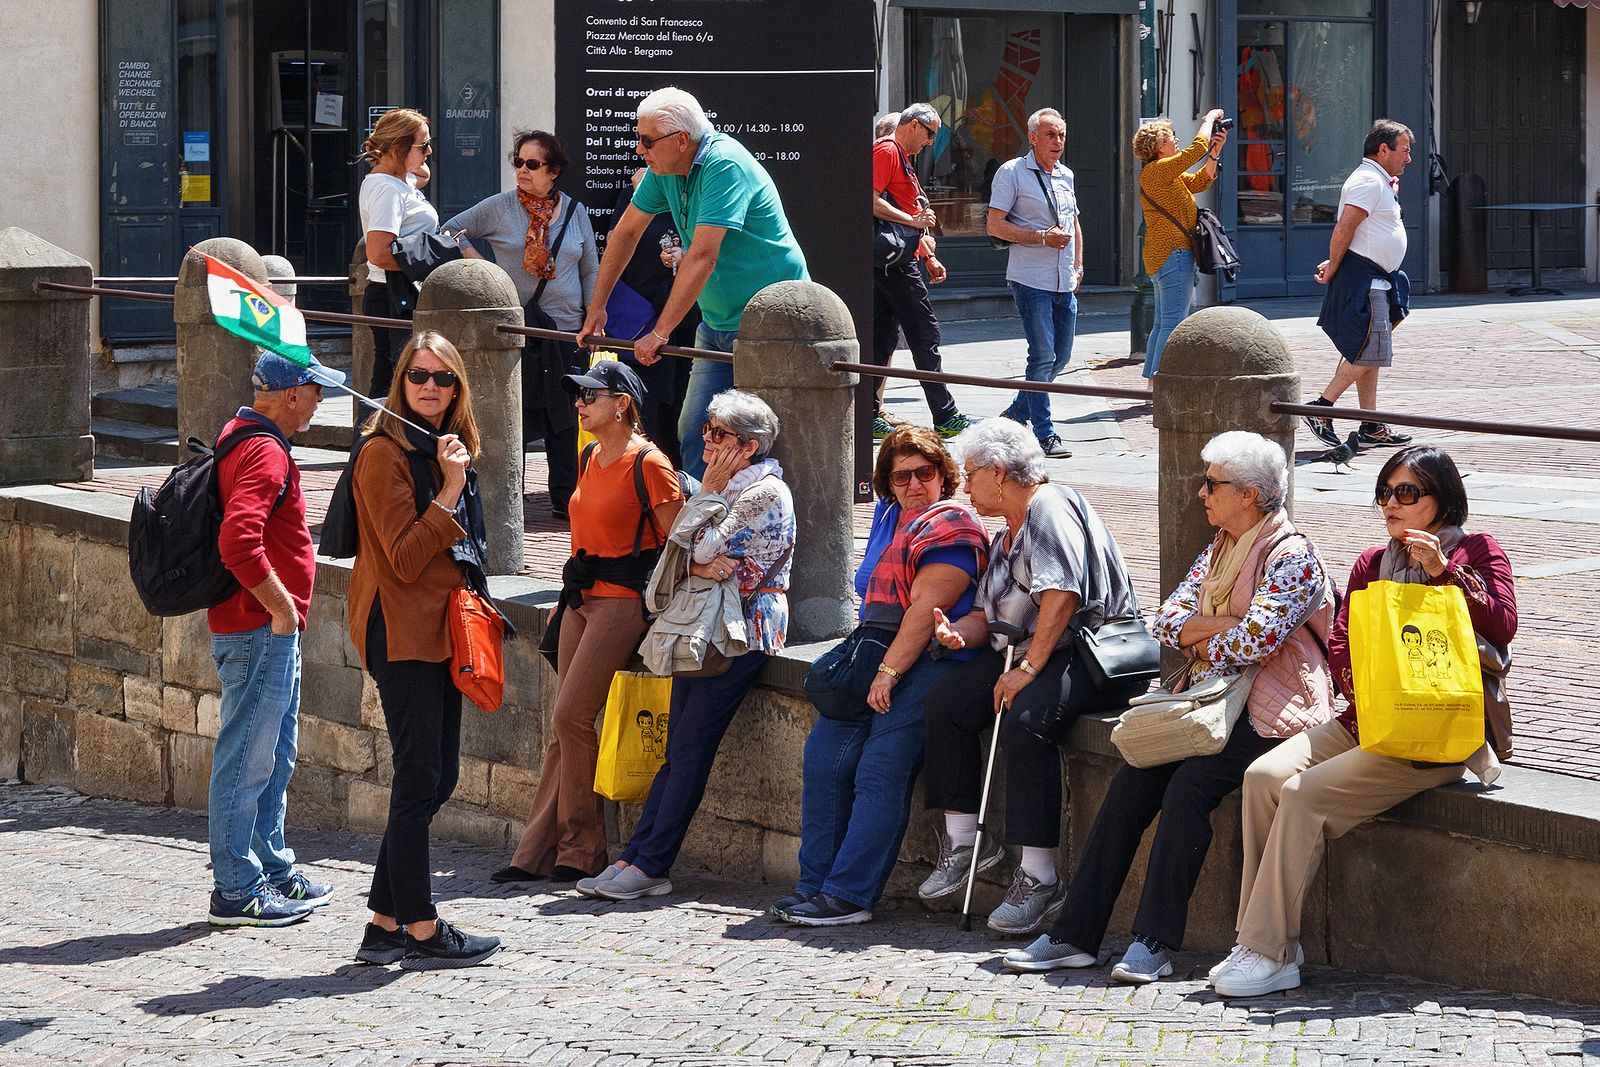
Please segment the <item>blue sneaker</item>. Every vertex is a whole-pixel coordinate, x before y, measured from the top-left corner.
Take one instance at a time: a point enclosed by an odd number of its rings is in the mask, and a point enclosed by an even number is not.
[[[251,895],[239,900],[230,900],[214,889],[211,896],[208,923],[217,926],[243,926],[274,927],[291,925],[309,917],[315,906],[304,901],[290,901],[269,884],[262,884]]]
[[[302,873],[296,872],[287,879],[273,884],[273,888],[289,901],[305,903],[313,908],[323,905],[334,895],[334,886],[330,883],[317,883],[312,881]]]

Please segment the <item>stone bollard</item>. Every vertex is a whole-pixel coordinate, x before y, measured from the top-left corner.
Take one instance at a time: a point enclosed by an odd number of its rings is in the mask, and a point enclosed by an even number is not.
[[[519,574],[524,562],[524,459],[522,442],[520,350],[526,341],[522,335],[496,331],[497,324],[523,326],[523,312],[514,284],[502,268],[486,261],[464,259],[443,264],[431,273],[421,288],[414,317],[416,331],[436,330],[456,346],[465,362],[476,421],[482,437],[482,453],[475,464],[483,499],[489,549],[488,574]]]
[[[783,467],[795,501],[797,529],[789,596],[791,615],[789,638],[792,643],[829,639],[849,631],[854,625],[853,594],[853,395],[859,376],[830,370],[833,361],[858,362],[859,348],[850,314],[839,296],[814,282],[786,281],[766,286],[750,302],[743,315],[734,353],[734,385],[760,396],[777,413],[781,428],[773,453]]]
[[[258,282],[268,283],[268,274],[261,258],[251,246],[237,239],[218,237],[200,243],[183,258],[175,291],[173,316],[177,329],[178,433],[182,458],[189,455],[180,445],[192,435],[209,444],[240,407],[252,404],[254,395],[250,377],[258,352],[257,346],[220,328],[213,317],[208,291],[206,264],[200,253],[211,255]]]
[[[0,485],[87,480],[93,479],[94,440],[90,433],[90,296],[38,290],[35,284],[42,281],[89,286],[94,272],[89,263],[18,227],[0,229]]]
[[[1268,406],[1276,401],[1299,402],[1300,381],[1285,342],[1268,321],[1256,312],[1240,307],[1224,306],[1204,309],[1184,320],[1173,332],[1163,350],[1160,370],[1154,379],[1154,424],[1159,432],[1159,521],[1161,590],[1164,595],[1175,588],[1214,533],[1197,496],[1205,470],[1199,453],[1211,437],[1228,430],[1254,431],[1276,442],[1286,452],[1290,474],[1286,506],[1292,514],[1295,417],[1271,413]]]
[[[262,261],[270,279],[291,278],[296,275],[293,265],[287,258],[271,254],[262,256]],[[288,282],[281,283],[275,280],[270,285],[274,291],[292,304],[296,301],[298,287],[296,283]]]
[[[348,384],[358,392],[364,392],[371,385],[373,369],[373,336],[371,327],[352,323],[351,372]],[[349,267],[349,291],[352,315],[364,315],[363,302],[369,279],[365,248],[365,236],[356,242]],[[360,417],[361,405],[353,398],[347,398],[351,408],[352,425]]]

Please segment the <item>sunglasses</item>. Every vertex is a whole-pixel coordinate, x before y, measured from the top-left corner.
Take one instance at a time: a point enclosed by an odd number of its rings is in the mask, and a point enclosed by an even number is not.
[[[639,134],[637,138],[637,142],[640,147],[646,150],[650,150],[657,143],[682,131],[673,130],[665,132],[654,137],[651,137]]]
[[[1213,493],[1218,486],[1235,484],[1232,481],[1215,479],[1208,475],[1203,477],[1203,485],[1207,493]]]
[[[1376,501],[1380,506],[1388,503],[1391,497],[1397,500],[1401,505],[1408,506],[1416,504],[1420,499],[1431,494],[1420,486],[1410,483],[1403,483],[1392,486],[1386,484],[1378,486],[1376,490]]]
[[[413,150],[419,150],[426,154],[430,154],[433,150],[433,144],[430,138],[430,140],[411,146]]]
[[[714,445],[720,445],[731,436],[737,443],[742,443],[742,439],[733,431],[718,427],[706,421],[702,427],[702,435],[708,439]]]
[[[593,404],[599,397],[613,397],[621,395],[615,392],[601,389],[582,387],[577,394],[580,402],[586,405]]]
[[[458,376],[449,370],[431,371],[414,367],[407,370],[405,376],[409,383],[419,386],[423,385],[431,379],[435,385],[441,388],[454,388],[458,383]]]
[[[519,158],[512,161],[513,170],[522,169],[526,169],[531,172],[536,172],[550,165],[548,161],[535,159]]]
[[[936,139],[937,135],[937,131],[925,122],[918,120],[918,124],[927,134],[930,139]]]
[[[940,469],[936,464],[928,463],[912,469],[891,471],[890,480],[894,486],[903,487],[909,485],[914,476],[918,482],[927,483],[936,480],[940,475]]]

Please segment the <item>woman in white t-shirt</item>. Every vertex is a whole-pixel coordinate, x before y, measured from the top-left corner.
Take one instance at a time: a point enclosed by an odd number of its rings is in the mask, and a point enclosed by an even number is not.
[[[432,146],[427,117],[414,109],[399,109],[383,115],[363,145],[363,157],[373,170],[363,180],[359,195],[360,219],[365,236],[369,278],[361,309],[363,314],[378,317],[411,319],[410,302],[396,299],[397,293],[387,282],[387,271],[400,271],[390,249],[396,237],[437,230],[439,221],[436,210],[418,188],[419,178],[426,183]],[[373,378],[364,384],[366,395],[380,397],[389,395],[395,353],[405,344],[409,331],[373,327]]]

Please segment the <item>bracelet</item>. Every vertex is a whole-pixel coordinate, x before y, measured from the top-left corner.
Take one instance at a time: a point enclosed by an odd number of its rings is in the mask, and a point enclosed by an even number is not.
[[[445,505],[436,497],[430,501],[432,505],[438,508],[453,517],[456,510]]]
[[[877,673],[881,673],[889,675],[892,679],[899,680],[902,676],[902,672],[885,663],[880,663],[877,668]]]
[[[1025,658],[1017,665],[1018,669],[1031,676],[1036,677],[1039,671],[1031,665],[1027,658]]]
[[[1047,245],[1047,237],[1046,239],[1047,230],[1041,229],[1037,231],[1039,238],[1039,242],[1041,246]]]
[[[650,332],[651,336],[655,337],[664,343],[670,343],[669,338],[661,335],[653,329]]]

